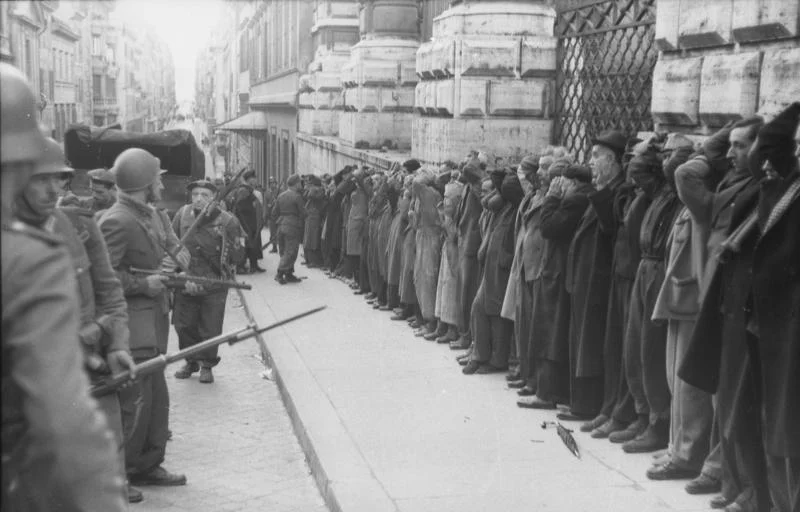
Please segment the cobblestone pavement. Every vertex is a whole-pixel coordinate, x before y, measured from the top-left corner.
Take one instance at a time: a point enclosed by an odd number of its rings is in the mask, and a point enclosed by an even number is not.
[[[171,471],[185,473],[188,479],[188,486],[168,488],[142,487],[146,500],[129,508],[133,512],[172,512],[193,511],[216,512],[234,511],[307,512],[327,512],[326,508],[312,477],[275,384],[262,378],[263,364],[257,359],[258,347],[254,340],[247,340],[236,345],[220,347],[221,364],[214,369],[216,383],[209,385],[198,383],[197,374],[188,380],[174,379],[175,365],[166,369],[171,401],[170,423],[173,436],[167,447],[166,468]],[[225,331],[246,326],[246,319],[235,295],[231,293],[226,314]],[[177,338],[172,330],[169,350],[177,350]]]

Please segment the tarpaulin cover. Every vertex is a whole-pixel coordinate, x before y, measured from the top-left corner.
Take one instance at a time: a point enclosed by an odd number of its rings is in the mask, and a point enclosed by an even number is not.
[[[111,127],[98,128],[80,124],[71,126],[64,135],[65,155],[71,166],[80,170],[89,170],[100,167],[111,168],[117,156],[126,149],[135,147],[144,149],[160,159],[162,168],[167,170],[169,175],[185,176],[200,180],[205,176],[205,155],[197,144],[191,132],[187,130],[177,129],[151,133],[141,133],[127,132]]]

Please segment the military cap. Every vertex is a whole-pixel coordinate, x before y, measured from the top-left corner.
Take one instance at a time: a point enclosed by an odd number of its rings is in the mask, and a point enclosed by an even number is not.
[[[586,183],[591,183],[592,179],[592,173],[589,167],[578,165],[570,165],[563,174],[564,178],[573,179]]]
[[[190,192],[196,188],[204,188],[209,190],[217,194],[218,189],[216,185],[211,181],[203,179],[204,180],[197,180],[188,184],[186,189]]]
[[[315,175],[311,174],[307,176],[308,182],[312,185],[319,186],[323,185],[322,184],[321,178]]]
[[[116,179],[114,175],[111,171],[104,168],[97,168],[99,169],[94,169],[88,172],[88,176],[92,182],[97,182],[106,185],[112,186],[116,184]]]
[[[256,176],[256,174],[254,170],[248,170],[243,174],[242,179],[246,181],[246,180],[257,177]]]
[[[300,176],[296,174],[291,174],[293,175],[289,176],[286,182],[287,186],[291,187],[296,185],[300,183]]]
[[[620,132],[616,130],[608,130],[601,133],[591,141],[593,145],[601,145],[610,149],[620,158],[624,153],[626,148],[627,138]]]

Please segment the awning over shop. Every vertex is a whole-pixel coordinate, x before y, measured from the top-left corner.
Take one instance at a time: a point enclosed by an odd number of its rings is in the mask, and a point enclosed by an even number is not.
[[[236,132],[261,131],[267,131],[267,124],[266,113],[262,111],[251,111],[236,118],[216,126],[215,129],[220,130],[224,130]]]

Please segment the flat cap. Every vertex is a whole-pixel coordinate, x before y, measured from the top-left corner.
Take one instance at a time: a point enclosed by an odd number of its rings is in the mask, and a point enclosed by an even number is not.
[[[109,170],[101,168],[91,170],[87,174],[92,182],[97,182],[108,185],[116,185],[116,179],[113,173]]]
[[[627,139],[620,131],[614,130],[608,130],[601,133],[591,141],[593,145],[601,145],[610,149],[620,156],[625,152]]]
[[[218,191],[217,186],[211,181],[203,179],[204,180],[197,180],[188,184],[186,189],[191,192],[194,188],[202,188],[207,189],[215,193]]]
[[[522,160],[519,165],[520,169],[525,172],[534,172],[538,169],[539,165],[539,158],[534,155],[526,155]]]

